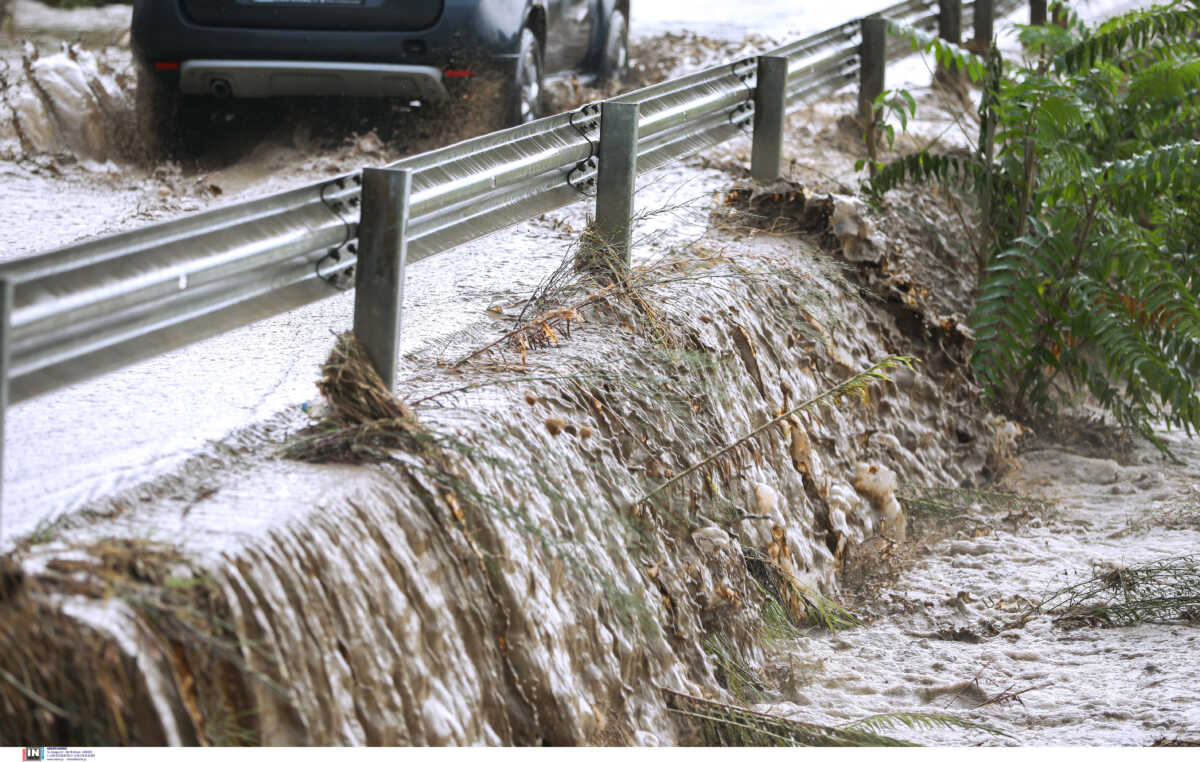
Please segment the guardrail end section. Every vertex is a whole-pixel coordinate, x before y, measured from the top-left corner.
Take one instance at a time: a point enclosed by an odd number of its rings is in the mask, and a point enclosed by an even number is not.
[[[398,372],[409,217],[409,204],[412,182],[412,169],[375,169],[364,169],[355,296],[354,333],[389,389],[395,391]]]
[[[1034,26],[1045,25],[1047,18],[1047,0],[1031,0],[1030,5],[1030,25]]]
[[[11,347],[11,313],[13,301],[14,285],[9,278],[0,278],[0,540],[2,540],[3,516],[3,483],[5,422],[9,398],[9,378]]]
[[[788,58],[780,56],[762,56],[758,58],[755,96],[751,174],[757,182],[770,183],[780,179],[784,123],[786,115],[786,94],[788,71]]]
[[[994,36],[994,22],[995,4],[994,0],[976,0],[974,7],[974,16],[973,23],[976,52],[986,52],[990,49]]]
[[[601,104],[599,163],[597,175],[596,217],[592,233],[581,248],[575,269],[592,271],[604,277],[625,275],[631,266],[632,217],[634,209],[634,194],[637,169],[637,150],[639,123],[639,107],[637,103],[606,101]]]
[[[887,22],[883,17],[874,16],[861,19],[860,80],[859,103],[859,120],[865,126],[874,121],[874,101],[884,89],[886,58]]]

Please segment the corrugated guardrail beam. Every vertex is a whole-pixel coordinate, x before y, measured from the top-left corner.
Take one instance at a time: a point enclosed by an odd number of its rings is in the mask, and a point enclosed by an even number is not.
[[[0,265],[0,276],[14,285],[8,336],[12,400],[17,401],[337,293],[330,281],[343,276],[355,264],[362,176],[352,173],[281,193]],[[599,106],[590,106],[409,158],[391,166],[412,171],[408,256],[410,263],[591,194],[595,182]],[[637,167],[643,172],[741,133],[754,118],[755,58],[710,68],[624,95],[621,101],[639,104]],[[858,23],[850,22],[769,51],[766,55],[788,58],[787,110],[795,110],[808,98],[851,82],[859,69]],[[877,14],[926,29],[937,27],[938,0],[905,0]],[[889,58],[904,52],[889,45]]]

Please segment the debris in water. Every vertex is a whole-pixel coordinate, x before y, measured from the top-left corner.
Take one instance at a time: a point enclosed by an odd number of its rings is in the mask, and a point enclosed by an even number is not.
[[[353,333],[348,332],[339,336],[331,355],[323,367],[323,378],[317,385],[328,404],[329,416],[322,422],[301,432],[297,438],[283,447],[281,453],[284,457],[310,462],[333,462],[364,463],[390,459],[390,451],[421,451],[431,443],[431,437],[424,433],[411,409],[389,391]]]
[[[1127,626],[1145,622],[1200,621],[1200,555],[1195,554],[1163,559],[1139,565],[1096,571],[1090,579],[1059,590],[1024,614],[1020,623],[1040,613],[1053,615],[1056,623],[1068,628],[1075,628],[1089,625],[1105,627]]]
[[[856,490],[868,498],[871,503],[881,514],[879,534],[901,544],[906,540],[907,521],[900,504],[895,495],[898,486],[896,475],[885,465],[859,463],[853,485]]]
[[[896,497],[906,512],[914,516],[952,517],[966,514],[974,507],[987,507],[999,510],[1008,510],[1010,514],[1026,512],[1044,515],[1052,506],[1048,502],[1015,494],[992,491],[951,487],[912,487],[906,486],[896,491]]]

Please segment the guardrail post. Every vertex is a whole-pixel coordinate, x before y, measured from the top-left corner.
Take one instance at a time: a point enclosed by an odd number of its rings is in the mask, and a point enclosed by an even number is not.
[[[1031,0],[1030,5],[1030,25],[1045,25],[1047,18],[1047,0]]]
[[[751,170],[752,176],[756,181],[766,183],[774,182],[780,178],[784,124],[786,113],[786,89],[788,74],[788,58],[780,56],[759,56],[757,64],[757,74],[754,98],[755,105]]]
[[[861,19],[861,36],[860,59],[861,63],[859,101],[859,118],[863,125],[870,125],[874,120],[874,101],[884,89],[886,58],[887,24],[886,19],[876,16]]]
[[[962,0],[939,0],[939,14],[938,25],[940,38],[954,45],[961,45],[962,41]]]
[[[11,350],[11,314],[14,290],[13,282],[6,278],[0,278],[0,541],[3,541],[3,481],[5,422],[9,400],[9,377]]]
[[[587,269],[622,267],[626,273],[631,267],[632,216],[634,209],[634,192],[637,167],[637,150],[639,119],[639,106],[635,103],[606,101],[601,103],[601,113],[595,230],[600,250],[588,253]],[[598,262],[594,259],[598,256],[603,258]]]
[[[975,44],[977,48],[976,52],[982,53],[989,50],[994,36],[994,0],[977,0],[974,6],[974,34]]]
[[[369,169],[363,171],[362,211],[360,219],[354,318],[354,332],[386,385],[393,392],[396,388],[402,320],[405,271],[412,171],[407,169]]]

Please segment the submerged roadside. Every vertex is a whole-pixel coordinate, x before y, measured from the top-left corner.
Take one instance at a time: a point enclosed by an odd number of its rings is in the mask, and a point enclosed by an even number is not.
[[[1108,432],[1024,446],[1021,427],[989,414],[965,371],[975,263],[965,244],[971,204],[924,188],[897,195],[875,212],[853,199],[854,161],[862,156],[850,98],[834,97],[791,120],[791,181],[763,189],[746,181],[743,140],[691,161],[685,173],[657,175],[656,214],[645,217],[632,280],[612,286],[584,278],[571,267],[581,210],[547,216],[524,241],[550,264],[514,293],[477,288],[490,309],[459,332],[419,346],[398,407],[352,391],[316,429],[294,406],[225,438],[156,479],[88,501],[82,513],[40,527],[0,563],[0,729],[16,738],[53,738],[56,743],[612,743],[862,742],[1142,743],[1195,730],[1195,625],[1185,608],[1124,629],[1035,605],[1058,585],[1090,578],[1092,562],[1122,584],[1141,563],[1184,557],[1200,530],[1188,519],[1197,450],[1180,439],[1174,467],[1139,447],[1096,454]],[[923,139],[944,138],[956,106],[930,92]],[[341,361],[326,367],[326,389],[363,389]],[[699,177],[714,194],[680,206],[674,184]],[[889,382],[856,375],[896,355]],[[860,392],[806,405],[853,380]],[[1117,668],[1138,695],[1107,682]]]
[[[240,739],[260,743],[682,743],[700,734],[668,701],[668,690],[700,698],[729,699],[711,652],[714,637],[746,653],[761,653],[764,605],[799,627],[836,610],[838,564],[848,549],[881,532],[902,539],[894,483],[977,484],[1006,445],[1003,423],[987,420],[976,393],[947,357],[930,332],[955,334],[917,308],[873,306],[838,264],[850,244],[874,250],[882,241],[837,226],[857,208],[848,200],[789,185],[749,192],[741,167],[710,156],[727,193],[671,214],[703,222],[708,231],[689,242],[641,246],[634,282],[609,290],[574,273],[570,246],[559,250],[565,263],[528,296],[495,304],[496,327],[443,349],[443,357],[404,381],[401,393],[419,420],[422,434],[373,465],[306,464],[279,458],[278,448],[304,425],[296,412],[227,439],[214,459],[197,458],[167,477],[95,502],[75,518],[45,529],[6,560],[4,619],[47,623],[6,643],[7,696],[15,707],[37,694],[61,711],[29,714],[14,727],[78,742],[217,743]],[[921,362],[888,370],[894,382],[864,379],[865,399],[849,394],[800,411],[722,455],[725,446],[892,355],[915,355]],[[640,499],[669,478],[701,464],[705,468],[646,502]],[[62,669],[78,680],[99,687],[81,698],[66,692]],[[17,656],[31,648],[55,655],[37,665]]]

